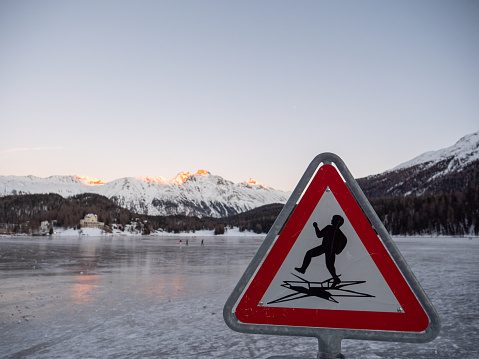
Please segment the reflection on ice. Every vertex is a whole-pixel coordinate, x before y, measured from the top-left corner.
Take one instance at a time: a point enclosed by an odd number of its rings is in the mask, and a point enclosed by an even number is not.
[[[73,277],[74,283],[71,288],[71,292],[72,302],[76,304],[85,304],[93,300],[93,292],[98,286],[98,276],[94,274],[89,274],[85,275],[81,271],[80,274]]]

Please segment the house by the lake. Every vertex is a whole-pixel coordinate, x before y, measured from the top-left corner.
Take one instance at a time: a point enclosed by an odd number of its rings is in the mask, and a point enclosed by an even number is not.
[[[80,226],[83,228],[98,228],[103,229],[104,225],[104,222],[98,222],[98,216],[95,214],[90,213],[90,214],[85,215],[84,219],[80,219]]]

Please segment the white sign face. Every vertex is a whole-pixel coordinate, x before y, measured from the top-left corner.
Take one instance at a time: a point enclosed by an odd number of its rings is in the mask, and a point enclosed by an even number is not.
[[[269,307],[318,309],[387,312],[401,312],[401,306],[382,275],[336,199],[333,192],[328,188],[324,193],[281,266],[262,298],[261,306]]]

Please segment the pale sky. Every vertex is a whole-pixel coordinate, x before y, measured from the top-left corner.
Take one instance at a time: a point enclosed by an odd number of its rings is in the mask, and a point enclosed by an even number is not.
[[[0,8],[0,175],[87,175],[107,181],[122,177],[153,176],[174,177],[178,172],[204,169],[237,183],[252,178],[278,189],[293,190],[311,160],[321,152],[333,152],[340,156],[356,178],[382,172],[425,152],[451,146],[460,138],[479,129],[479,1],[473,1],[242,1],[31,1],[1,0]]]

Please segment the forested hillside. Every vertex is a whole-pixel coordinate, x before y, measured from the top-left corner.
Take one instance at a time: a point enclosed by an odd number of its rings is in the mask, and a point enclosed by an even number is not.
[[[241,231],[250,230],[259,233],[267,232],[284,205],[276,204],[260,207],[236,216],[223,218],[201,218],[183,215],[165,216],[152,216],[135,214],[126,209],[120,207],[104,196],[86,193],[67,198],[55,194],[41,194],[6,196],[0,198],[0,226],[8,227],[9,231],[16,232],[30,233],[38,229],[42,221],[55,221],[57,227],[70,228],[77,227],[84,216],[89,213],[94,213],[98,215],[98,220],[105,223],[108,228],[114,225],[124,228],[127,224],[137,226],[143,234],[148,234],[154,230],[161,230],[174,233],[193,232],[200,230],[215,230],[215,234],[222,234],[228,227],[239,227]]]
[[[457,192],[420,196],[398,196],[369,199],[371,204],[381,221],[391,235],[443,235],[452,236],[479,235],[479,185],[462,192]],[[251,230],[258,230],[262,227],[264,233],[269,230],[284,205],[276,204],[262,207],[259,213],[251,211],[232,217],[231,223],[236,225],[240,224],[245,228]],[[224,223],[229,223],[226,217]]]
[[[391,235],[455,235],[459,236],[468,235],[479,235],[479,185],[462,192],[445,193],[426,196],[404,196],[376,198],[371,199],[370,202],[381,220]]]
[[[383,197],[406,196],[418,196],[457,192],[458,193],[463,192],[479,184],[479,160],[463,166],[460,171],[456,171],[446,172],[450,162],[442,161],[427,168],[423,165],[416,165],[412,167],[386,172],[379,174],[358,179],[357,181],[368,199]]]
[[[0,197],[0,223],[15,227],[15,232],[21,231],[28,233],[29,230],[35,230],[39,228],[41,221],[56,221],[57,226],[65,228],[69,228],[76,227],[84,216],[89,213],[94,213],[98,215],[100,221],[104,222],[107,226],[113,223],[125,224],[129,223],[133,217],[131,212],[118,206],[106,198],[95,194],[84,194],[71,197],[65,198],[57,194],[35,194],[31,195],[19,195]]]
[[[275,204],[265,205],[249,211],[222,219],[224,224],[231,227],[238,227],[242,231],[246,230],[255,232],[256,233],[267,233],[271,228],[274,222],[284,206],[285,205],[277,203]]]
[[[160,229],[170,233],[193,232],[200,230],[214,230],[217,235],[232,227],[237,227],[242,231],[246,230],[258,233],[267,233],[270,229],[283,207],[283,204],[266,205],[234,216],[222,218],[201,218],[181,215],[171,216],[154,216],[138,215],[118,206],[105,197],[94,194],[84,194],[65,199],[57,194],[37,194],[0,197],[0,226],[8,226],[11,231],[28,233],[39,228],[41,221],[50,221],[55,220],[58,227],[70,228],[78,226],[80,220],[88,213],[98,214],[98,219],[108,226],[116,225],[122,227],[128,224],[138,226],[144,234]],[[401,196],[374,198],[370,199],[371,204],[391,235],[479,235],[479,185],[465,191],[421,196]]]

